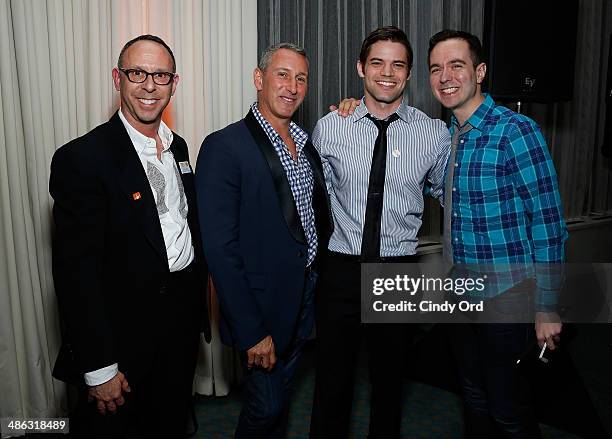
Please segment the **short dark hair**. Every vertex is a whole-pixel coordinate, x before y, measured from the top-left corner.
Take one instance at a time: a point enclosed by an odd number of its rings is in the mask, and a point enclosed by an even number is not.
[[[172,60],[172,73],[176,73],[176,63],[174,55],[172,51],[168,45],[159,37],[154,35],[149,34],[145,34],[136,37],[126,43],[123,47],[120,53],[118,60],[118,67],[123,68],[123,63],[122,65],[124,54],[128,48],[134,44],[139,41],[152,41],[159,44],[165,48],[170,55]]]
[[[379,41],[390,41],[399,43],[404,45],[407,54],[408,68],[411,69],[413,60],[413,51],[405,32],[395,26],[385,26],[372,31],[364,40],[361,47],[359,59],[362,65],[365,65],[371,46]]]
[[[449,29],[445,29],[432,36],[429,41],[428,58],[428,64],[429,66],[431,53],[434,47],[441,42],[452,39],[460,39],[466,41],[469,47],[471,59],[472,59],[473,65],[475,67],[484,62],[483,51],[482,45],[478,37],[467,32]]]

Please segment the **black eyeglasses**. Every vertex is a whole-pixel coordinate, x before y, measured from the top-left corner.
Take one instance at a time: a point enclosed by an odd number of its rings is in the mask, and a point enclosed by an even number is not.
[[[129,81],[133,83],[142,83],[146,81],[149,75],[151,76],[155,84],[160,85],[168,85],[173,79],[175,75],[174,73],[166,72],[155,72],[151,73],[140,69],[127,69],[117,68],[126,75]]]

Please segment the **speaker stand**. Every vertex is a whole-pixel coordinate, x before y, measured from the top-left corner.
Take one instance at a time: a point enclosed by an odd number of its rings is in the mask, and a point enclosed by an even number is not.
[[[516,112],[519,114],[521,114],[522,110],[522,103],[519,99],[519,101],[517,101],[516,108]]]

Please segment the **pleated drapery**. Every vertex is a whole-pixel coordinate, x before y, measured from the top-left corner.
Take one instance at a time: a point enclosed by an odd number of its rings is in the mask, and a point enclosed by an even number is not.
[[[51,273],[52,201],[48,193],[49,166],[54,150],[107,120],[118,107],[118,94],[114,91],[111,74],[121,48],[128,39],[143,33],[159,35],[174,49],[181,81],[173,102],[163,115],[166,122],[186,139],[193,162],[205,135],[243,117],[255,96],[251,75],[257,59],[256,1],[248,0],[136,0],[132,1],[112,0],[0,0],[0,340],[0,417],[53,417],[66,412],[66,386],[51,378],[51,370],[60,344],[60,326]],[[203,393],[226,393],[233,373],[232,355],[221,347],[217,336],[211,345],[203,345],[194,389]]]

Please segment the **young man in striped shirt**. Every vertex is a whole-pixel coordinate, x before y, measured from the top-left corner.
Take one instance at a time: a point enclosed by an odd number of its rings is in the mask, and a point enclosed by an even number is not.
[[[334,230],[320,272],[320,282],[315,307],[317,334],[316,388],[311,425],[311,438],[347,438],[352,401],[354,372],[362,336],[366,340],[372,387],[369,438],[398,439],[400,431],[403,358],[408,342],[406,325],[384,324],[362,325],[360,321],[360,262],[414,262],[424,206],[423,187],[427,181],[431,184],[433,195],[439,198],[443,194],[444,174],[450,147],[449,131],[442,121],[432,119],[406,102],[403,95],[412,67],[413,53],[405,32],[392,26],[374,30],[363,42],[357,67],[358,74],[364,80],[364,98],[353,114],[345,118],[333,112],[319,120],[313,133],[313,143],[321,156],[334,219]]]

